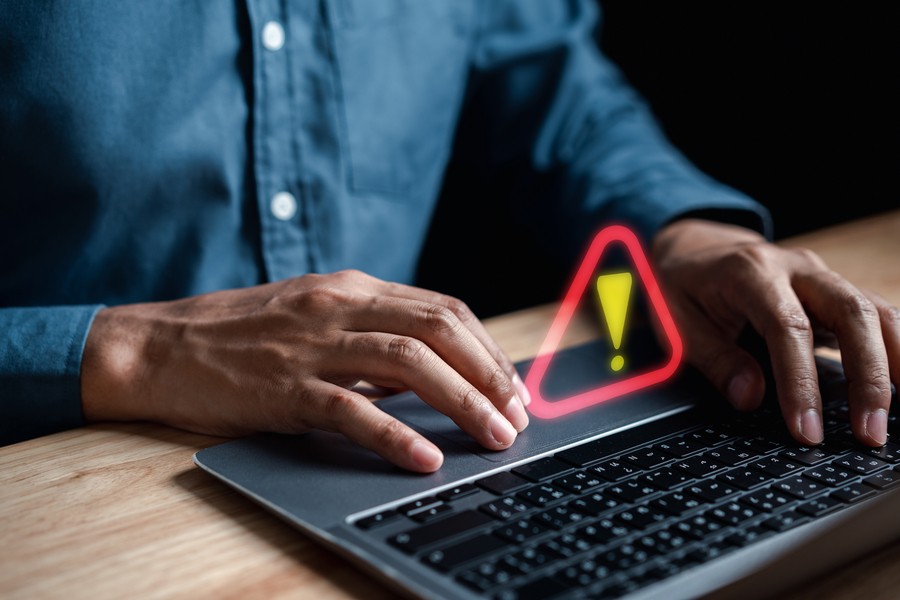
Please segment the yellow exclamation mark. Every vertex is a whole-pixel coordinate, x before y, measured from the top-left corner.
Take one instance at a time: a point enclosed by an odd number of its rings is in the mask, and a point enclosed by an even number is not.
[[[632,285],[632,274],[628,272],[597,276],[596,289],[602,310],[610,335],[614,349],[618,350],[621,345]],[[621,354],[616,353],[611,360],[610,365],[613,371],[619,371],[624,367],[625,361]]]

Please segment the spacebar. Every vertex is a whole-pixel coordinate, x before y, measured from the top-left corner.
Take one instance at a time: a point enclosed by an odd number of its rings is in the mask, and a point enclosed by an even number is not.
[[[389,539],[390,543],[408,553],[413,553],[423,548],[465,532],[478,528],[492,521],[491,517],[478,511],[468,510],[439,521],[400,533]]]

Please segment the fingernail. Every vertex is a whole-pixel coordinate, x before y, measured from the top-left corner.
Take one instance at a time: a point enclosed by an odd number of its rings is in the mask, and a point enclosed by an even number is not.
[[[887,412],[883,409],[878,409],[869,413],[866,419],[865,432],[868,438],[879,445],[885,445],[887,436],[887,425],[888,417]]]
[[[517,436],[517,432],[509,422],[499,413],[494,413],[490,419],[489,425],[491,433],[496,442],[502,446],[510,446]]]
[[[513,384],[517,391],[517,393],[522,402],[524,406],[528,406],[531,402],[531,397],[530,393],[519,375],[515,374],[512,380]]]
[[[821,417],[816,409],[811,409],[802,413],[800,420],[800,432],[810,443],[817,444],[823,442],[823,427]]]
[[[412,446],[410,453],[412,458],[418,465],[424,469],[431,471],[435,470],[440,467],[443,461],[443,456],[439,450],[430,444],[419,441],[415,441]]]
[[[523,431],[527,426],[529,422],[529,418],[519,397],[514,395],[508,402],[504,412],[508,420],[518,432]]]

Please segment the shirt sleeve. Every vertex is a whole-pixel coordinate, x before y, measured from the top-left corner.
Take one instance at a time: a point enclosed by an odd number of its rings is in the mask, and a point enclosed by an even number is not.
[[[604,224],[625,223],[647,242],[665,223],[690,214],[748,226],[772,238],[770,213],[760,203],[704,174],[668,141],[647,104],[597,46],[595,34],[601,12],[593,0],[561,2],[527,1],[485,3],[472,59],[473,73],[466,107],[483,116],[460,141],[466,155],[477,156],[483,163],[515,171],[514,210],[516,217],[556,254],[568,261],[577,260],[591,236]]]
[[[85,421],[82,409],[80,389],[80,376],[82,353],[88,332],[100,305],[15,308],[0,308],[0,409],[0,444],[8,444],[83,425]]]

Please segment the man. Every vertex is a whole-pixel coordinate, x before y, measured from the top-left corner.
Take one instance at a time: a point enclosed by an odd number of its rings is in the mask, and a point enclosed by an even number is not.
[[[442,457],[436,446],[384,413],[355,387],[361,380],[389,388],[410,388],[489,449],[505,449],[526,426],[528,394],[504,353],[460,300],[408,285],[450,156],[490,173],[512,169],[521,184],[515,209],[524,236],[534,236],[568,268],[597,228],[610,221],[628,223],[647,241],[692,362],[740,409],[751,409],[762,401],[764,381],[760,365],[734,343],[740,330],[750,324],[767,342],[785,422],[796,439],[813,445],[824,438],[813,356],[813,323],[823,325],[839,339],[848,376],[853,430],[864,445],[885,443],[891,372],[900,372],[900,326],[895,307],[850,285],[809,252],[781,250],[769,243],[769,216],[759,204],[703,176],[666,143],[645,107],[592,43],[597,10],[589,1],[331,0],[284,3],[252,0],[187,7],[177,2],[113,5],[5,3],[0,9],[0,142],[2,194],[0,244],[6,259],[0,294],[0,364],[4,439],[12,441],[90,422],[145,419],[212,434],[240,435],[255,431],[301,432],[313,427],[339,431],[401,467],[426,473],[440,468]]]

